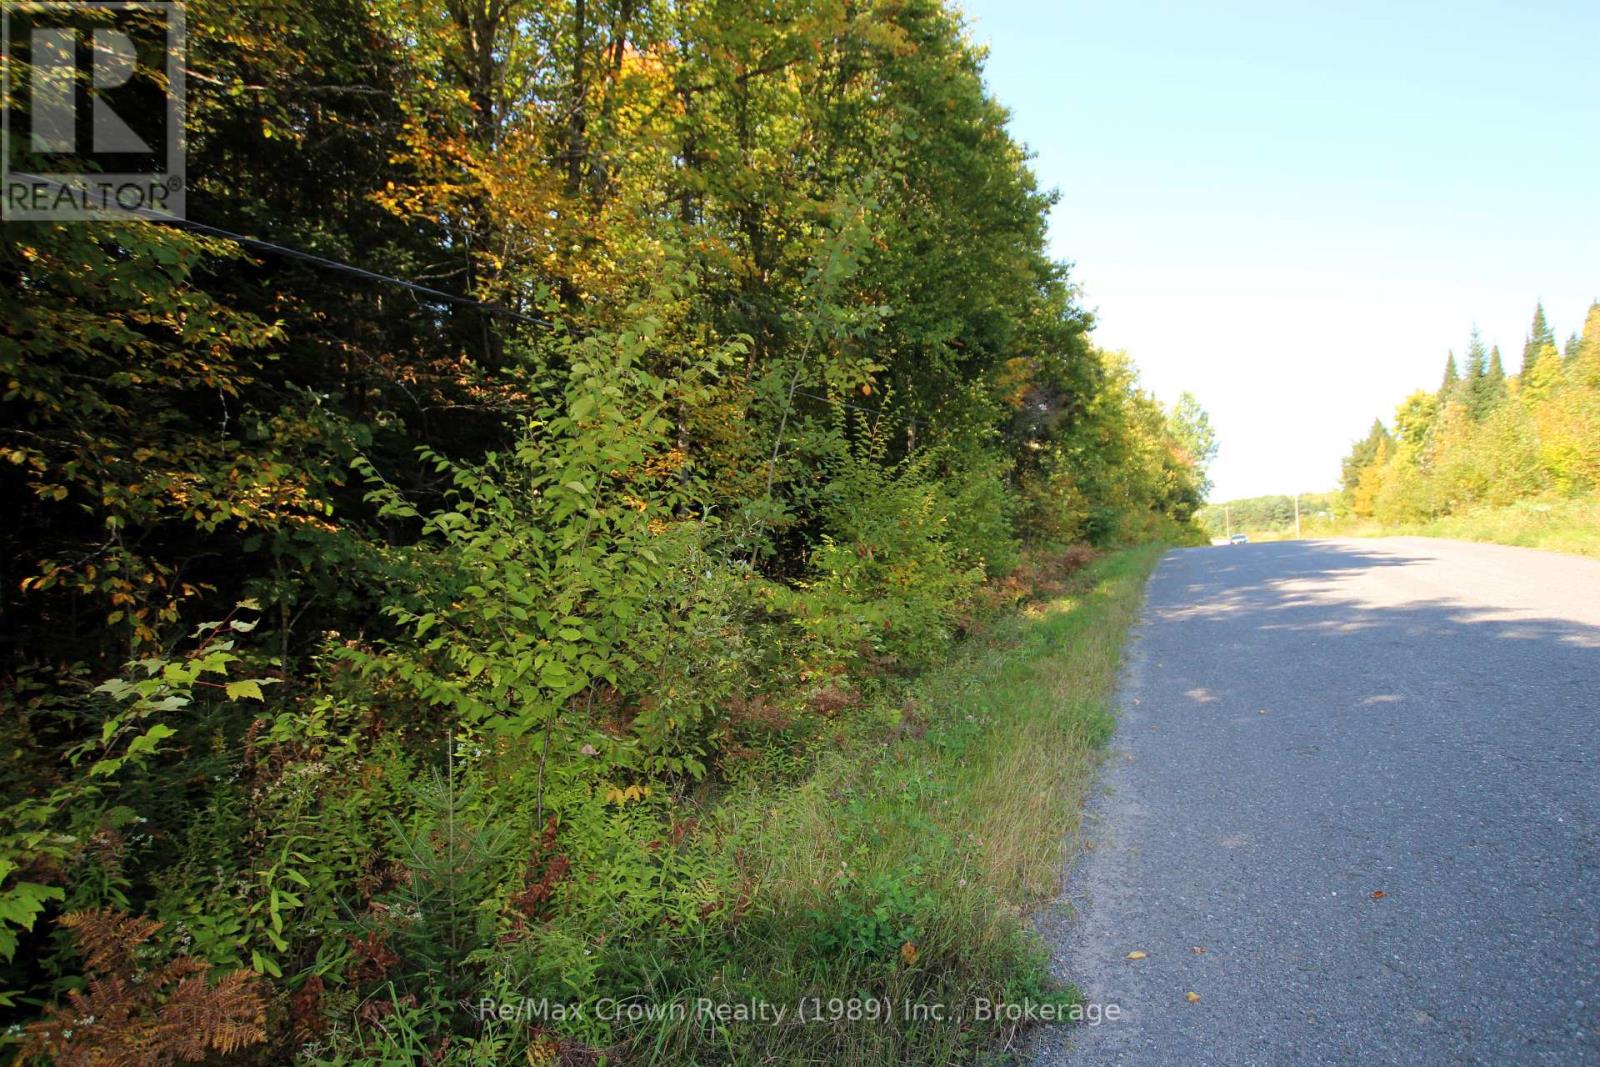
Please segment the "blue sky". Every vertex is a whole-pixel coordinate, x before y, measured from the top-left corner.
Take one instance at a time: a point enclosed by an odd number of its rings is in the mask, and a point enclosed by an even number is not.
[[[1448,349],[1464,350],[1474,322],[1515,368],[1537,299],[1563,342],[1600,290],[1600,2],[1201,2],[963,0],[972,38],[990,47],[986,79],[1012,114],[1012,132],[1030,147],[1041,183],[1062,193],[1050,226],[1055,256],[1073,261],[1084,304],[1098,312],[1097,343],[1130,351],[1152,390],[1170,402],[1185,388],[1197,394],[1220,433],[1213,499],[1332,487],[1348,444],[1415,387],[1436,387]]]

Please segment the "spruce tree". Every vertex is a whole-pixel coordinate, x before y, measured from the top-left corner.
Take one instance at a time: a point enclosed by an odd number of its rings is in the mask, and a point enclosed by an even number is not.
[[[1466,377],[1468,381],[1483,377],[1487,372],[1488,355],[1477,327],[1473,326],[1472,332],[1466,359]]]
[[[1448,403],[1452,396],[1454,388],[1459,380],[1459,375],[1455,358],[1452,349],[1448,355],[1447,362],[1442,383],[1438,395],[1441,404]]]
[[[1581,337],[1577,348],[1576,361],[1580,368],[1582,379],[1600,386],[1600,300],[1595,300],[1591,305],[1587,312]]]
[[[1472,418],[1481,419],[1492,405],[1488,382],[1489,366],[1488,355],[1478,330],[1474,325],[1467,354],[1465,377],[1458,387],[1459,399],[1467,408]]]
[[[1491,351],[1487,375],[1490,380],[1497,382],[1503,387],[1506,378],[1501,354],[1497,344]]]
[[[1555,349],[1555,338],[1553,332],[1549,326],[1541,302],[1537,304],[1529,336],[1525,342],[1521,370],[1521,374],[1526,379],[1531,368],[1537,365],[1546,348]]]
[[[1592,302],[1586,315],[1578,347],[1579,356],[1591,356],[1600,361],[1600,299]]]
[[[1485,413],[1506,397],[1508,391],[1502,357],[1497,344],[1491,351],[1483,388]]]

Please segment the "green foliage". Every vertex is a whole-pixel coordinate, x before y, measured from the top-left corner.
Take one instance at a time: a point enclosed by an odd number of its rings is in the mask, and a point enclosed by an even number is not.
[[[1205,481],[1203,456],[1210,453],[1209,422],[1197,404],[1186,405],[1182,418],[1169,416],[1155,399],[1140,387],[1135,369],[1124,353],[1093,353],[1102,385],[1092,401],[1048,444],[1036,440],[1022,477],[1024,508],[1021,526],[1025,533],[1046,544],[1085,541],[1098,544],[1142,541],[1150,537],[1152,520],[1161,516],[1186,525],[1202,504]],[[1042,403],[1030,397],[1023,402]]]
[[[1015,918],[942,878],[940,865],[964,845],[918,806],[947,788],[903,765],[877,770],[915,679],[1102,544],[1191,536],[1215,437],[1191,395],[1169,412],[1143,388],[1125,355],[1095,351],[1070,271],[1047,251],[1048,207],[954,9],[945,3],[747,5],[614,0],[526,7],[405,0],[286,0],[273,6],[193,0],[190,10],[190,212],[198,220],[438,287],[450,302],[141,221],[9,226],[0,254],[0,480],[16,508],[3,533],[1,685],[12,713],[0,727],[0,989],[16,1019],[63,1019],[88,970],[67,915],[98,915],[152,958],[225,973],[248,1026],[226,1048],[258,1062],[460,1062],[733,1056],[727,1033],[587,1021],[539,1034],[473,1016],[474,995],[618,998],[769,989],[774,968],[813,994],[838,983],[905,992],[1044,987]],[[859,796],[845,835],[874,870],[805,886],[776,874],[775,821],[796,816],[839,760],[898,789],[897,826],[928,831],[916,861],[892,876]],[[974,718],[933,724],[922,748],[947,778],[982,760],[997,735]],[[972,1034],[940,1028],[888,1037],[879,1052],[969,1053]],[[1589,478],[1585,456],[1541,444],[1555,483]],[[94,1050],[67,1025],[50,1030],[50,1054],[68,1062]],[[1073,714],[1074,741],[1104,733],[1104,719]]]
[[[872,963],[889,964],[905,944],[915,945],[922,937],[922,930],[935,905],[934,897],[925,890],[914,888],[925,879],[922,871],[911,869],[874,874],[861,883],[849,878],[834,887],[835,896],[808,917],[814,928],[811,938],[812,950],[824,956],[853,956]]]
[[[1389,434],[1380,421],[1344,462],[1345,505],[1356,515],[1390,525],[1417,525],[1483,508],[1497,509],[1546,495],[1579,496],[1600,489],[1600,468],[1592,458],[1600,454],[1600,377],[1594,374],[1581,337],[1570,358],[1559,358],[1542,306],[1537,307],[1520,374],[1506,376],[1497,348],[1486,355],[1475,331],[1465,379],[1447,385],[1437,397],[1416,392],[1395,411],[1396,445],[1379,447]],[[1588,319],[1600,321],[1592,307]]]
[[[1374,421],[1366,436],[1354,444],[1350,453],[1343,463],[1341,473],[1341,485],[1347,493],[1354,493],[1358,487],[1362,472],[1374,462],[1381,452],[1385,453],[1392,447],[1392,437],[1380,419]]]
[[[1553,360],[1557,357],[1555,336],[1549,325],[1541,302],[1537,304],[1528,336],[1525,341],[1521,367],[1521,373],[1525,379],[1531,380],[1538,369],[1540,363],[1548,357]]]
[[[385,675],[404,686],[423,708],[443,710],[451,721],[509,738],[545,731],[563,760],[586,744],[605,748],[608,759],[644,770],[702,775],[707,718],[726,696],[738,653],[725,582],[682,582],[704,555],[707,524],[687,512],[698,505],[694,481],[671,469],[671,407],[694,402],[706,392],[705,381],[740,350],[735,341],[670,382],[644,370],[641,357],[653,339],[647,327],[619,338],[600,334],[560,348],[569,370],[562,400],[539,406],[510,455],[493,454],[471,468],[426,451],[422,458],[450,480],[446,507],[425,516],[362,459],[380,516],[421,523],[421,540],[398,550],[397,570],[418,576],[408,596],[385,608],[407,635],[387,651],[341,650],[370,680]],[[629,744],[562,715],[575,698],[601,684],[653,702],[631,708]],[[694,684],[671,684],[683,671],[692,674]]]
[[[392,989],[449,1004],[467,999],[476,991],[477,977],[468,965],[471,957],[493,942],[498,919],[493,906],[497,888],[506,880],[511,863],[514,839],[511,826],[485,800],[470,776],[458,774],[454,758],[447,766],[413,782],[406,820],[391,815],[388,820],[390,846],[406,872],[395,887],[375,898],[373,908],[382,919],[369,933],[399,957],[390,970]]]
[[[943,475],[942,486],[950,501],[945,523],[945,535],[958,564],[980,564],[989,578],[1000,578],[1013,573],[1021,559],[1021,543],[1016,534],[1015,525],[1020,503],[1004,479],[1002,462],[997,458],[979,454],[966,469],[951,470]]]
[[[1572,359],[1572,364],[1580,382],[1586,382],[1592,385],[1600,381],[1600,299],[1591,304],[1584,321],[1583,330]]]
[[[833,669],[867,655],[902,669],[923,666],[943,649],[951,635],[955,616],[984,575],[984,564],[968,544],[964,553],[952,541],[947,526],[954,504],[937,475],[932,453],[920,453],[891,466],[883,464],[888,442],[881,428],[863,428],[859,440],[841,444],[828,461],[829,476],[821,508],[824,532],[811,558],[810,577],[802,588],[803,601],[780,597],[778,603],[790,605],[815,643],[818,668]]]
[[[1183,392],[1170,416],[1171,434],[1174,442],[1194,468],[1203,472],[1215,458],[1218,446],[1215,433],[1208,415],[1191,392]],[[1208,478],[1203,478],[1197,489],[1202,498],[1209,493],[1212,484]]]
[[[169,742],[176,738],[189,739],[206,718],[199,710],[216,701],[225,705],[246,698],[261,700],[264,687],[277,679],[227,679],[242,657],[234,651],[237,637],[254,629],[256,622],[233,616],[200,625],[191,636],[198,643],[181,656],[149,655],[127,665],[126,672],[85,693],[72,709],[77,715],[94,715],[95,732],[60,748],[54,774],[42,780],[12,753],[5,807],[0,822],[0,958],[14,960],[21,936],[33,931],[38,918],[53,901],[75,910],[111,904],[123,909],[129,904],[128,882],[118,850],[125,827],[150,821],[130,805],[153,808],[148,793],[158,789],[178,751]],[[238,609],[257,612],[260,605],[245,601]]]
[[[1452,349],[1448,356],[1441,386],[1438,395],[1439,401],[1442,403],[1452,396],[1460,378],[1454,354]]]
[[[1397,529],[1407,533],[1519,546],[1600,558],[1600,500],[1594,497],[1567,498],[1547,497],[1521,500],[1503,507],[1483,506],[1461,513],[1405,525]]]

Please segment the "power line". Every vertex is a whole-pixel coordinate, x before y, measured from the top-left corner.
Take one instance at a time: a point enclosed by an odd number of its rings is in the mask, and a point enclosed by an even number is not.
[[[528,315],[510,308],[443,291],[412,281],[388,275],[273,242],[237,233],[218,227],[161,213],[148,208],[118,209],[107,209],[108,221],[115,221],[119,214],[155,224],[170,226],[232,241],[245,247],[313,264],[325,269],[401,288],[436,301],[459,306],[468,306],[548,329],[556,326],[548,320]],[[66,184],[41,175],[13,172],[18,177],[71,191]]]
[[[837,404],[843,407],[876,417],[884,418],[910,426],[915,426],[915,418],[896,414],[887,411],[861,406],[839,398],[809,392],[802,390],[796,390],[795,395],[830,404]]]
[[[227,239],[247,247],[310,263],[334,271],[376,282],[389,284],[435,300],[458,306],[472,307],[546,329],[555,327],[549,320],[527,315],[510,308],[439,290],[405,279],[390,276],[300,250],[231,232],[218,227],[182,220],[151,220],[203,234]]]
[[[384,274],[270,241],[241,234],[194,220],[164,214],[148,208],[119,208],[106,210],[112,222],[121,214],[159,225],[165,225],[232,241],[242,246],[309,263],[333,271],[380,283],[392,285],[434,300],[460,306],[469,306],[547,329],[556,328],[551,321],[522,313],[506,307],[443,291],[412,281]],[[838,404],[849,409],[910,426],[916,425],[913,418],[855,404],[838,398],[796,389],[795,395],[830,404]],[[66,184],[44,176],[17,171],[15,176],[60,189],[69,189]]]

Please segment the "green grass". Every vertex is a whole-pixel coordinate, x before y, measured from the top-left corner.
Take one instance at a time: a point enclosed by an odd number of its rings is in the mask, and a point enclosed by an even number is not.
[[[1067,594],[1020,611],[970,643],[955,661],[920,679],[903,705],[872,707],[845,725],[804,783],[727,803],[744,814],[728,840],[751,879],[751,914],[735,928],[733,943],[674,946],[673,955],[643,969],[660,977],[649,996],[795,1004],[810,998],[854,998],[889,1004],[885,1017],[709,1027],[693,1018],[635,1032],[631,1051],[646,1062],[933,1063],[1003,1060],[1018,1035],[1016,1026],[973,1018],[976,1000],[1073,1003],[1076,992],[1051,986],[1045,952],[1024,921],[1028,911],[1057,895],[1064,849],[1078,825],[1081,803],[1114,722],[1112,702],[1121,648],[1160,548],[1145,547],[1107,555],[1072,577]]]
[[[1477,509],[1463,514],[1448,516],[1429,523],[1392,529],[1384,532],[1421,535],[1511,545],[1600,558],[1600,499],[1525,500],[1505,507]]]
[[[1328,537],[1424,536],[1509,545],[1600,558],[1600,497],[1562,498],[1530,499],[1499,507],[1484,507],[1422,523],[1385,525],[1372,520],[1348,519],[1329,524],[1307,525],[1304,530],[1305,538]],[[1253,541],[1292,540],[1292,531],[1253,531],[1248,534]]]

